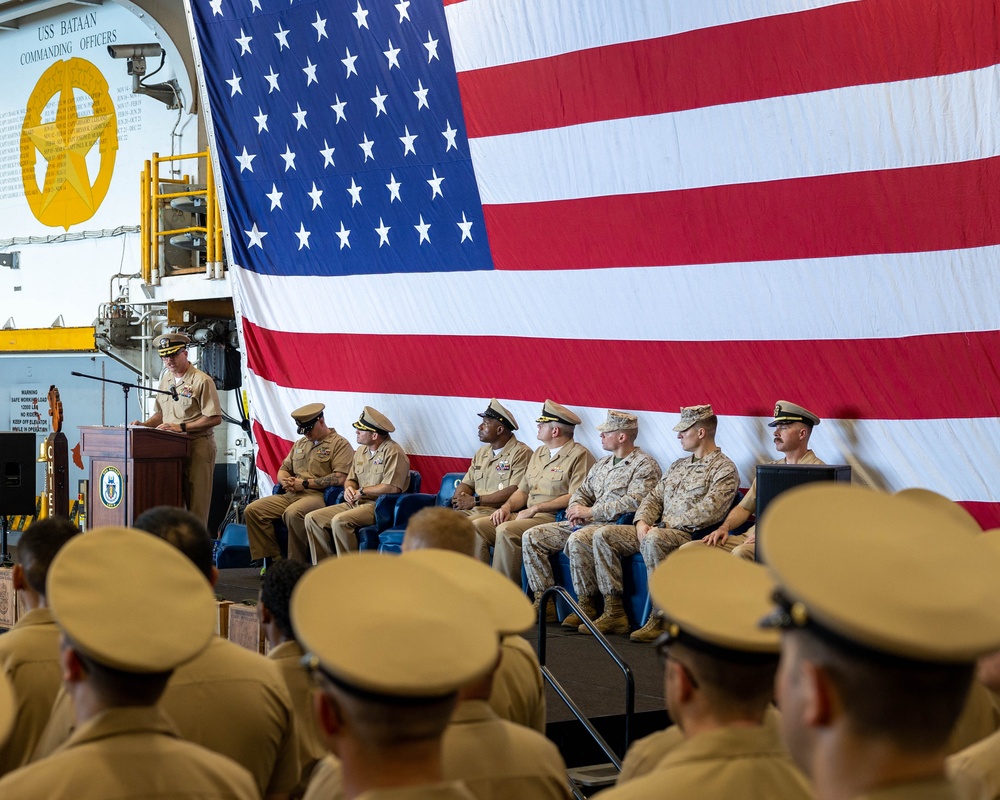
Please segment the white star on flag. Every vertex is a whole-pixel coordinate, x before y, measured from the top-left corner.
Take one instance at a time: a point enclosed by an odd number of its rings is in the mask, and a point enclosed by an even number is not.
[[[363,9],[359,0],[356,11],[351,13],[357,19],[358,30],[362,27],[369,28],[367,20],[367,17],[369,13],[367,10]]]
[[[431,199],[437,196],[443,196],[441,189],[441,182],[446,178],[442,177],[438,177],[436,173],[436,168],[432,168],[432,179],[428,179],[427,182],[431,187],[432,190]]]
[[[462,213],[463,222],[456,223],[461,230],[462,234],[460,242],[464,242],[467,238],[472,241],[471,228],[473,223],[467,220],[465,212]]]
[[[385,225],[381,216],[380,218],[380,226],[374,229],[379,237],[379,247],[389,244],[388,234],[391,227]]]
[[[290,48],[287,39],[289,31],[282,28],[279,21],[279,30],[273,35],[278,39],[279,47],[279,52],[283,49]]]
[[[269,85],[268,95],[269,94],[276,90],[280,92],[280,88],[278,84],[278,78],[281,73],[275,73],[272,66],[270,69],[270,73],[264,76]]]
[[[340,101],[339,94],[335,96],[335,103],[330,106],[336,114],[336,118],[335,123],[338,124],[342,120],[346,121],[346,116],[344,110],[347,104],[346,101]]]
[[[315,210],[317,207],[322,208],[322,203],[321,199],[323,194],[323,190],[318,189],[314,181],[313,183],[311,191],[307,193],[313,202],[312,210]]]
[[[271,202],[270,210],[274,210],[276,208],[281,208],[281,199],[283,196],[283,192],[278,191],[276,186],[273,182],[271,192],[266,195]]]
[[[296,169],[295,162],[296,154],[290,150],[290,145],[286,144],[286,152],[279,156],[285,161],[285,169],[286,173],[290,169]]]
[[[350,248],[349,238],[351,231],[345,228],[343,221],[341,221],[340,230],[335,232],[340,240],[340,245],[339,249],[343,249],[345,246]]]
[[[422,81],[418,80],[418,89],[413,91],[413,93],[417,98],[418,102],[417,111],[421,108],[429,108],[427,97],[429,89],[423,87]]]
[[[326,19],[321,18],[318,10],[316,13],[316,21],[311,24],[317,30],[317,43],[323,38],[328,38],[326,31]]]
[[[458,131],[450,126],[450,120],[446,120],[446,129],[441,133],[445,138],[447,143],[446,148],[446,152],[453,148],[457,149],[456,136]]]
[[[317,65],[314,65],[309,57],[307,57],[307,66],[301,69],[305,74],[307,78],[307,86],[313,83],[319,83],[316,74]]]
[[[409,19],[408,9],[410,5],[410,0],[402,0],[394,6],[400,14],[399,23],[402,23],[404,19]]]
[[[233,71],[231,79],[227,79],[226,83],[230,85],[231,89],[231,97],[236,95],[237,93],[242,94],[242,90],[240,86],[241,78],[236,75],[235,71]]]
[[[390,71],[394,65],[398,70],[399,66],[398,56],[401,51],[399,47],[394,49],[390,38],[387,43],[389,49],[383,52],[388,61],[388,68]]]
[[[221,8],[222,0],[210,0],[210,6],[214,15],[223,16]]]
[[[296,120],[296,130],[303,128],[308,128],[305,119],[308,112],[302,109],[298,101],[296,104],[296,111],[291,114]]]
[[[240,30],[240,37],[235,40],[240,45],[241,49],[240,55],[241,57],[245,54],[252,54],[250,43],[254,37],[250,36],[247,36],[242,27]]]
[[[240,172],[247,171],[253,172],[252,161],[257,157],[256,154],[249,154],[245,146],[244,145],[242,155],[237,156],[237,160],[240,164]]]
[[[324,161],[323,165],[324,169],[328,166],[336,166],[333,159],[333,153],[335,152],[335,148],[329,146],[326,139],[323,140],[324,148],[319,151],[323,157]]]
[[[263,112],[259,105],[258,107],[258,114],[252,118],[258,123],[258,133],[268,129],[267,126],[268,115]]]
[[[390,203],[396,200],[402,202],[399,191],[401,183],[397,182],[393,174],[390,172],[390,183],[386,184],[386,186],[389,190],[390,194]]]
[[[347,67],[347,72],[345,78],[349,78],[352,73],[356,75],[358,74],[355,66],[355,62],[358,57],[351,55],[349,48],[345,48],[347,57],[340,60]]]
[[[376,95],[370,98],[375,105],[376,109],[376,118],[381,114],[387,114],[385,106],[385,100],[387,99],[388,95],[381,93],[378,85],[376,85],[375,88]]]
[[[431,225],[424,222],[421,214],[419,220],[419,224],[413,227],[418,231],[420,237],[418,244],[421,244],[425,241],[430,242],[428,231]]]
[[[244,232],[249,238],[249,242],[248,247],[252,248],[255,246],[263,250],[262,243],[263,237],[267,236],[268,232],[259,230],[256,222],[254,222],[251,230],[245,231]]]
[[[374,160],[373,149],[374,141],[368,140],[367,133],[364,133],[364,140],[358,145],[364,153],[364,162],[367,162],[369,159]]]
[[[408,130],[408,126],[404,126],[404,136],[398,139],[404,144],[404,150],[403,154],[404,156],[408,153],[412,153],[416,156],[414,145],[414,141],[419,136],[415,134],[411,135]]]
[[[357,204],[363,204],[360,197],[360,193],[363,187],[357,185],[353,177],[352,176],[351,182],[352,186],[347,189],[352,198],[352,208]]]
[[[422,44],[428,50],[428,64],[434,59],[439,59],[437,51],[437,47],[439,40],[432,38],[432,34],[428,30],[428,41]]]
[[[303,247],[310,249],[309,244],[310,231],[306,231],[304,227],[304,223],[300,223],[300,229],[295,234],[299,241],[299,250],[303,249]]]

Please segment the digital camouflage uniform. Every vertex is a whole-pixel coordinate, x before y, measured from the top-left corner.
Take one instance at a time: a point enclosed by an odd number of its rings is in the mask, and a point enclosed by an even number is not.
[[[530,587],[535,591],[542,591],[555,584],[550,559],[551,555],[565,547],[574,573],[579,569],[594,573],[592,544],[594,533],[603,526],[614,522],[623,514],[636,511],[642,501],[661,477],[661,469],[653,457],[637,446],[631,453],[616,464],[614,455],[608,455],[597,462],[569,501],[569,506],[578,505],[593,509],[592,522],[575,530],[569,521],[546,524],[529,529],[523,536],[523,559]]]
[[[703,459],[686,456],[674,462],[639,507],[635,518],[653,526],[640,545],[635,525],[606,525],[595,532],[593,542],[596,576],[592,573],[574,574],[574,587],[578,594],[593,595],[599,592],[604,596],[623,592],[621,558],[641,551],[649,575],[676,548],[689,541],[693,532],[722,520],[729,510],[739,485],[738,470],[732,461],[718,449]]]

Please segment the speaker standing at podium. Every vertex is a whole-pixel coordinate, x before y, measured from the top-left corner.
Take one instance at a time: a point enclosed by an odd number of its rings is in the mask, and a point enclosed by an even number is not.
[[[207,525],[216,456],[216,443],[212,428],[222,423],[221,408],[216,387],[212,378],[189,363],[187,347],[191,340],[183,333],[170,333],[157,338],[156,344],[167,371],[161,378],[158,388],[171,394],[155,394],[156,412],[145,421],[134,424],[188,434],[191,439],[191,447],[185,465],[183,479],[183,494],[187,509]]]

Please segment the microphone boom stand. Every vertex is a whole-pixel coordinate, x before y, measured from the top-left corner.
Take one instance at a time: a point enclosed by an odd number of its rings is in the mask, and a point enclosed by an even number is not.
[[[176,390],[168,391],[146,387],[139,384],[129,383],[108,378],[80,373],[72,370],[71,375],[120,386],[124,393],[124,456],[123,489],[124,514],[125,526],[130,525],[129,508],[129,448],[128,401],[130,389],[134,388],[153,393],[165,394],[176,400],[177,396]]]

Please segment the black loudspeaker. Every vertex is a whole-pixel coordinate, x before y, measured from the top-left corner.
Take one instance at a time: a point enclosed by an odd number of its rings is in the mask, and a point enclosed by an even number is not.
[[[762,528],[761,523],[765,509],[777,496],[791,488],[809,483],[823,481],[851,482],[851,467],[844,465],[805,465],[767,464],[756,466],[757,499],[756,518],[756,561],[761,562],[765,561],[762,544]]]
[[[0,515],[34,515],[36,508],[36,434],[29,433],[0,432]]]

